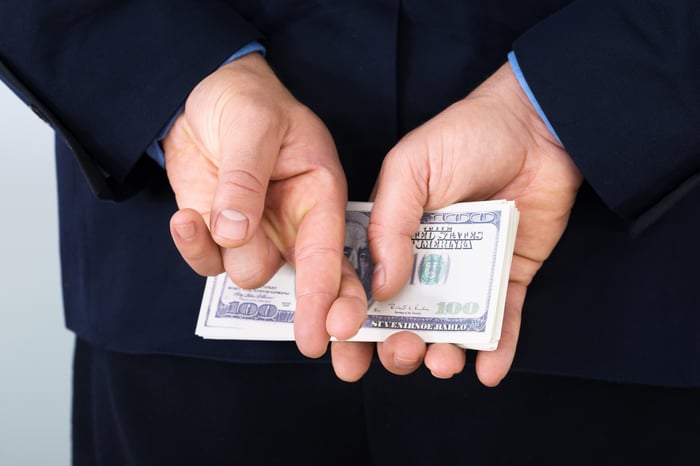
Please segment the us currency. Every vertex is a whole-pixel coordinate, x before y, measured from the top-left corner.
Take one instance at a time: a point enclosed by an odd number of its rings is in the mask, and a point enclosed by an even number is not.
[[[349,202],[346,211],[345,254],[356,270],[368,296],[368,315],[363,325],[352,341],[382,341],[392,334],[401,331],[412,331],[428,342],[442,342],[453,343],[465,348],[481,350],[495,350],[500,338],[507,286],[518,221],[518,211],[511,200],[456,203],[440,210],[423,213],[419,228],[412,238],[414,253],[411,274],[407,284],[391,299],[382,302],[372,298],[370,287],[373,268],[370,258],[366,231],[373,203]],[[256,289],[243,289],[235,285],[225,273],[207,279],[196,330],[197,335],[209,339],[294,340],[293,324],[295,308],[294,269],[286,263],[265,285]]]

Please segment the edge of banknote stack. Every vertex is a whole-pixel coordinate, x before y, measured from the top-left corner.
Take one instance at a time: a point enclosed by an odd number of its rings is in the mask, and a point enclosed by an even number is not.
[[[419,229],[413,237],[414,259],[410,280],[398,294],[388,301],[377,301],[368,296],[368,316],[363,326],[351,341],[383,341],[391,334],[402,331],[412,331],[428,342],[453,343],[463,348],[489,351],[497,348],[500,337],[519,214],[513,201],[496,200],[452,204],[445,208],[424,213]],[[295,302],[294,285],[294,269],[286,263],[264,286],[253,290],[239,288],[224,274],[207,278],[195,334],[208,339],[265,340],[294,340],[293,326]],[[346,219],[346,252],[361,276],[368,272],[367,266],[356,263],[358,254],[354,252],[366,247],[366,228],[373,203],[349,202]],[[350,233],[357,230],[357,224],[365,226],[364,236]]]

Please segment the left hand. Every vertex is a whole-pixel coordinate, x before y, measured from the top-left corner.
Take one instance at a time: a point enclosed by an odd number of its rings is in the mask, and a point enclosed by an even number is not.
[[[513,199],[521,213],[507,293],[502,333],[497,351],[479,351],[476,361],[476,374],[484,385],[495,386],[506,376],[514,359],[520,326],[521,314],[527,287],[562,235],[582,177],[569,156],[547,128],[522,90],[510,66],[506,64],[470,94],[403,138],[387,155],[380,172],[368,233],[372,258],[375,263],[373,297],[384,301],[397,293],[409,278],[413,254],[411,237],[418,228],[422,212],[443,207],[456,202],[493,199]],[[385,368],[394,374],[409,374],[424,363],[435,377],[447,378],[463,370],[466,358],[464,350],[452,344],[426,344],[417,334],[402,331],[377,344],[378,355]],[[340,378],[349,381],[359,379],[369,367],[374,345],[366,343],[332,342],[333,367]]]

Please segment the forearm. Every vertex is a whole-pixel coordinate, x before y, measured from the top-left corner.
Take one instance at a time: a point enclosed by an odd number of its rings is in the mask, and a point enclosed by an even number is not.
[[[587,180],[610,208],[628,219],[642,219],[663,205],[666,209],[673,204],[666,201],[685,189],[689,180],[700,171],[700,29],[700,4],[692,1],[659,2],[605,1],[574,2],[515,41],[514,50],[528,83],[564,145]]]

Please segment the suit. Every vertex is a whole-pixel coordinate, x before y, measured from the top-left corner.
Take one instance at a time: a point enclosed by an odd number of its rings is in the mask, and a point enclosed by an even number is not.
[[[527,5],[517,1],[485,2],[419,1],[255,2],[199,2],[6,2],[0,20],[0,58],[4,80],[56,129],[63,286],[67,326],[85,341],[119,352],[182,355],[216,360],[261,362],[306,361],[291,343],[204,341],[193,335],[204,280],[190,271],[168,239],[168,218],[177,209],[164,172],[142,154],[194,86],[238,48],[256,39],[265,44],[267,60],[293,94],[321,117],[334,137],[348,179],[350,200],[367,199],[383,156],[400,137],[469,92],[505,61],[507,52],[514,49],[529,86],[585,179],[564,236],[529,288],[514,370],[634,383],[700,387],[700,287],[696,286],[700,250],[696,238],[700,190],[695,188],[700,160],[700,12],[696,2],[550,1]]]

